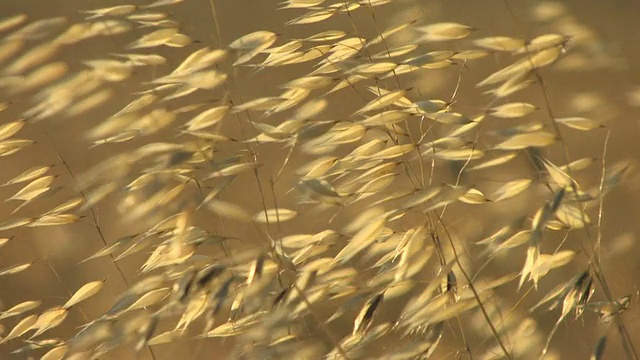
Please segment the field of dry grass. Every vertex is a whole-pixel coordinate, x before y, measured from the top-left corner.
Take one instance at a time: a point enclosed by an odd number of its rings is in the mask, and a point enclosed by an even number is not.
[[[640,6],[629,1],[296,0],[206,0],[64,1],[29,0],[0,3],[0,197],[0,344],[0,358],[83,359],[361,359],[637,359],[640,343],[639,292],[640,174],[639,170],[640,46],[635,37]]]

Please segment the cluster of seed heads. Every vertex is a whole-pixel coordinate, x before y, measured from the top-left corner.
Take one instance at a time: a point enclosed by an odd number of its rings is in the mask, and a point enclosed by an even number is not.
[[[68,298],[61,306],[49,295],[41,300],[25,299],[2,308],[0,354],[58,359],[107,359],[122,350],[139,357],[162,358],[164,349],[181,346],[218,348],[216,355],[195,351],[194,358],[228,357],[246,359],[410,359],[464,357],[479,359],[569,358],[552,347],[555,330],[573,314],[613,325],[628,358],[638,358],[621,316],[632,298],[613,295],[602,272],[600,227],[603,199],[629,169],[630,163],[607,164],[601,147],[588,157],[571,159],[566,139],[590,131],[604,133],[605,119],[580,115],[557,116],[550,103],[546,77],[561,71],[571,71],[585,60],[596,69],[606,69],[614,60],[593,53],[600,40],[556,2],[542,2],[529,9],[537,23],[556,30],[529,37],[496,35],[487,29],[427,18],[418,0],[285,0],[277,10],[291,15],[286,27],[302,34],[309,28],[322,31],[303,37],[261,29],[230,40],[219,23],[218,1],[199,1],[198,8],[210,12],[214,42],[196,38],[174,12],[187,5],[180,0],[155,0],[143,5],[123,4],[38,20],[22,13],[0,19],[0,160],[31,151],[56,154],[55,163],[33,164],[9,178],[2,186],[12,190],[6,201],[16,205],[2,218],[0,247],[13,244],[34,229],[89,227],[101,247],[72,266],[83,269],[98,261],[110,271],[76,288],[67,286]],[[96,160],[89,168],[74,168],[55,128],[82,132],[73,151]],[[47,256],[36,261],[9,263],[0,272],[2,279],[21,276],[43,261],[58,276]],[[69,50],[107,41],[118,50],[61,60]],[[601,181],[594,183],[582,174],[602,155]],[[112,236],[99,219],[112,217],[128,234]],[[99,294],[112,305],[86,316]],[[540,321],[545,309],[558,320],[548,332]],[[603,358],[607,336],[594,343],[593,359]],[[429,88],[433,78],[455,85],[450,92]],[[136,274],[121,270],[124,259],[140,261]],[[464,96],[483,98],[484,107],[466,105]],[[271,72],[284,77],[273,87],[265,80]],[[242,81],[252,81],[254,97],[241,90]],[[373,34],[357,20],[363,17],[372,24]],[[469,87],[469,73],[482,77]],[[503,4],[517,22],[510,1]]]

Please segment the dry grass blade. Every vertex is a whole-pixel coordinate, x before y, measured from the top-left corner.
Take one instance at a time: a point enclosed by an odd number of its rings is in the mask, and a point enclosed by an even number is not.
[[[50,186],[55,178],[52,174],[48,176],[42,177],[32,181],[11,197],[7,200],[21,200],[27,202],[33,200],[34,198],[50,189],[49,185]]]
[[[52,226],[56,226],[69,224],[77,222],[80,218],[79,216],[72,214],[49,214],[33,219],[27,226],[31,227]]]
[[[507,51],[512,52],[521,49],[525,47],[525,41],[520,39],[513,38],[504,36],[497,36],[493,37],[490,37],[474,40],[474,44],[481,47],[492,50]]]
[[[0,320],[3,319],[15,316],[20,315],[26,312],[35,309],[43,303],[40,301],[25,301],[14,306],[0,313]]]
[[[502,201],[516,196],[523,192],[531,185],[532,181],[531,179],[519,179],[510,181],[504,184],[489,197],[495,202]]]
[[[258,49],[263,49],[267,48],[276,41],[277,37],[275,33],[268,31],[258,31],[246,35],[240,38],[235,40],[228,45],[229,48],[236,50],[248,51],[252,51]]]
[[[132,304],[126,308],[126,311],[130,311],[151,306],[158,303],[164,299],[170,294],[171,290],[170,288],[159,288],[161,289],[156,289],[149,292],[143,295],[137,300]]]
[[[460,39],[469,35],[473,29],[467,25],[451,22],[445,22],[443,23],[438,23],[416,28],[420,32],[424,33],[424,36],[419,37],[420,40],[427,41],[443,41]]]
[[[493,149],[502,150],[518,150],[523,149],[529,147],[545,147],[550,145],[556,142],[557,138],[554,134],[547,132],[540,131],[542,132],[537,132],[527,133],[515,135],[504,141],[496,145]]]
[[[14,326],[10,332],[3,338],[1,342],[3,343],[15,338],[20,337],[28,331],[32,329],[33,325],[38,321],[38,315],[31,315],[24,318]]]
[[[3,184],[3,186],[6,186],[33,180],[43,175],[49,171],[53,167],[49,165],[50,166],[37,166],[30,168],[19,175],[8,181]]]
[[[32,329],[35,329],[37,331],[30,337],[32,338],[36,337],[40,335],[49,330],[58,326],[67,318],[68,314],[68,310],[63,308],[52,308],[38,316],[37,321],[33,324]]]
[[[602,127],[605,127],[598,121],[586,118],[578,117],[570,117],[566,118],[561,118],[553,119],[557,122],[571,128],[584,131],[587,131]]]
[[[0,276],[10,275],[18,273],[23,271],[29,268],[33,265],[33,262],[29,262],[31,263],[26,263],[18,265],[11,266],[3,269],[0,269]]]
[[[359,253],[363,251],[372,244],[383,231],[386,221],[386,217],[379,217],[358,231],[346,246],[334,257],[334,262],[345,263],[347,262]]]
[[[406,90],[399,90],[397,91],[389,92],[373,100],[368,103],[363,107],[356,112],[356,114],[361,114],[376,110],[381,109],[393,104],[400,99],[403,98],[406,93]]]
[[[14,120],[16,121],[9,122],[0,126],[0,141],[5,140],[16,134],[25,124],[27,122],[24,120]]]
[[[67,309],[77,304],[96,294],[103,288],[104,284],[104,280],[102,281],[96,281],[90,282],[84,285],[74,293],[72,297],[61,307]]]
[[[34,143],[32,140],[22,139],[14,139],[12,140],[6,140],[0,142],[0,156],[6,156],[11,155]]]
[[[174,35],[178,34],[179,29],[173,28],[167,28],[154,31],[142,37],[129,45],[129,49],[149,48],[167,44]]]
[[[254,221],[260,223],[276,223],[293,219],[297,216],[297,212],[289,209],[277,208],[279,209],[268,209],[262,212],[257,213],[253,218]]]
[[[533,112],[533,111],[538,110],[536,106],[526,103],[521,102],[519,103],[508,103],[494,108],[490,110],[490,115],[501,118],[517,118],[522,117]]]

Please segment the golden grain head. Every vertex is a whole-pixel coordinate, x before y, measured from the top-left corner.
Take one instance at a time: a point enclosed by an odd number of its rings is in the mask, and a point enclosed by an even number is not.
[[[409,8],[402,0],[331,1],[293,0],[247,4],[159,0],[133,4],[61,4],[45,16],[27,7],[0,20],[0,161],[4,161],[0,283],[10,290],[0,294],[0,353],[47,359],[211,357],[324,359],[400,359],[465,357],[485,359],[590,358],[636,358],[631,329],[621,316],[633,305],[633,282],[611,258],[636,259],[616,249],[615,238],[629,210],[605,196],[618,186],[632,193],[623,180],[635,172],[632,162],[620,160],[622,95],[633,108],[638,102],[638,89],[623,89],[616,77],[623,67],[601,35],[561,2],[544,1],[534,4],[466,4],[463,10],[446,1]],[[581,332],[570,317],[615,324],[617,329],[598,339],[580,332],[581,343],[593,340],[592,351],[557,331],[562,325]],[[623,248],[633,249],[632,235]]]

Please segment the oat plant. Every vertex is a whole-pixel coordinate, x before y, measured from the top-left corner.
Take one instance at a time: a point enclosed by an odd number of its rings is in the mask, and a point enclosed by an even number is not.
[[[178,0],[137,0],[130,3],[109,1],[23,2],[0,19],[0,155],[3,204],[0,231],[1,358],[84,359],[362,359],[572,359],[637,358],[637,336],[625,309],[635,306],[634,284],[627,273],[609,272],[615,259],[635,259],[627,227],[603,232],[603,224],[618,215],[620,204],[608,206],[606,195],[618,191],[633,174],[633,162],[607,151],[621,138],[612,92],[585,92],[563,83],[575,73],[593,89],[603,74],[620,74],[620,57],[563,2],[521,1],[475,2],[457,10],[453,1],[387,0],[184,1]]]

